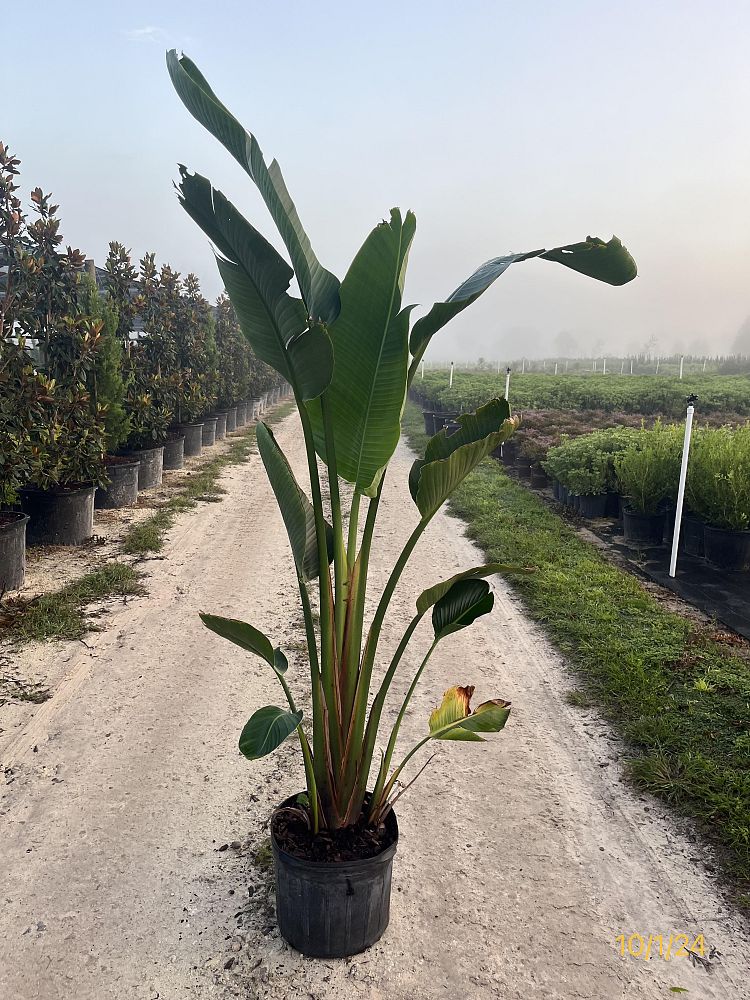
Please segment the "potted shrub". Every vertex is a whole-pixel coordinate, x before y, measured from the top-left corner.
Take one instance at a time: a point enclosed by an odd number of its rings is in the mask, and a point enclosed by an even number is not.
[[[173,412],[173,375],[175,368],[175,359],[170,338],[170,321],[173,313],[163,305],[167,296],[156,267],[154,254],[146,254],[140,262],[140,277],[131,263],[129,252],[120,243],[112,242],[106,263],[108,296],[117,310],[119,336],[123,349],[124,408],[129,422],[129,433],[121,453],[131,460],[138,459],[138,490],[148,489],[161,484],[164,465],[164,449]],[[135,331],[139,315],[146,335]],[[182,441],[177,437],[176,453],[181,458]]]
[[[3,336],[0,340],[0,593],[21,588],[25,577],[25,550],[28,515],[16,508],[21,487],[36,477],[44,457],[46,410],[55,389],[50,382],[35,370],[22,339]]]
[[[36,187],[30,196],[37,218],[26,227],[27,243],[19,258],[17,272],[19,288],[17,319],[20,331],[35,345],[39,366],[56,389],[45,405],[44,458],[29,484],[21,488],[21,503],[30,520],[26,531],[29,544],[79,544],[92,536],[94,488],[104,482],[104,411],[95,398],[95,367],[102,322],[84,312],[83,254],[69,247],[62,253],[57,206],[51,203],[51,196]]]
[[[498,697],[472,708],[473,685],[457,685],[446,691],[428,722],[424,738],[404,753],[396,740],[412,694],[436,645],[492,609],[493,595],[485,578],[499,569],[497,565],[480,566],[433,585],[418,597],[414,615],[370,702],[383,622],[393,593],[413,549],[448,496],[475,466],[513,432],[516,422],[503,398],[456,418],[460,428],[455,434],[437,433],[412,468],[408,483],[415,505],[415,526],[379,599],[369,627],[365,627],[365,609],[373,535],[388,465],[399,439],[401,414],[407,391],[432,336],[487,289],[509,265],[532,255],[557,261],[617,285],[635,276],[633,260],[619,243],[590,240],[565,249],[499,258],[486,264],[409,329],[411,308],[402,306],[402,289],[416,219],[396,209],[368,235],[342,282],[318,263],[276,164],[267,167],[257,143],[226,110],[192,62],[171,51],[167,61],[175,88],[188,110],[222,142],[256,182],[289,253],[294,270],[207,179],[181,169],[180,202],[218,250],[217,264],[243,330],[257,356],[289,383],[298,409],[310,481],[309,499],[297,480],[267,425],[257,424],[257,443],[287,529],[296,568],[310,664],[311,728],[306,725],[287,678],[287,660],[281,648],[251,625],[231,618],[202,614],[206,626],[263,660],[277,677],[286,707],[266,706],[254,712],[240,735],[240,750],[250,760],[267,755],[293,734],[301,743],[306,789],[281,803],[271,819],[271,837],[276,870],[277,912],[281,933],[296,948],[311,956],[344,956],[362,950],[379,938],[388,923],[391,867],[399,833],[393,807],[401,793],[400,781],[424,745],[434,740],[476,741],[505,727],[511,705]],[[370,785],[384,705],[418,623],[430,614],[434,639],[417,668]],[[348,532],[345,537],[342,480],[347,484]],[[318,460],[327,467],[325,507]],[[316,589],[320,618],[313,617],[311,587]],[[287,291],[295,275],[302,298]]]
[[[704,429],[695,437],[688,472],[688,498],[690,507],[704,525],[705,556],[713,565],[729,571],[746,572],[750,569],[750,426],[746,425],[735,429],[727,427]],[[693,525],[687,524],[686,529],[696,530]]]
[[[624,537],[626,542],[638,546],[655,546],[663,543],[666,516],[665,503],[676,492],[679,473],[681,449],[679,439],[672,429],[658,424],[651,430],[642,430],[633,444],[614,457],[614,468],[625,502],[623,510]]]

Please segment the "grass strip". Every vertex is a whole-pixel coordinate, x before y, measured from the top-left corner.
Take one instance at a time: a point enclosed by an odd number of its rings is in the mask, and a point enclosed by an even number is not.
[[[112,597],[122,597],[141,594],[145,592],[140,582],[140,574],[129,565],[118,562],[111,562],[53,593],[43,595],[28,602],[14,605],[5,634],[10,640],[19,642],[74,639],[80,639],[95,627],[86,613],[87,606],[96,601]]]
[[[163,547],[165,536],[179,514],[193,508],[200,502],[216,502],[224,491],[217,484],[225,468],[245,462],[255,450],[255,425],[233,440],[228,450],[204,462],[187,477],[184,485],[179,493],[165,502],[152,516],[132,526],[125,535],[122,546],[123,553],[133,555],[145,555],[160,551]],[[287,402],[277,408],[264,419],[267,424],[274,424],[284,419],[294,408],[294,402]]]
[[[635,784],[669,802],[678,811],[699,821],[712,841],[722,847],[723,872],[732,879],[739,904],[750,905],[750,665],[743,645],[733,645],[731,636],[666,609],[630,574],[614,565],[532,492],[510,479],[497,461],[486,460],[463,482],[452,498],[451,509],[468,523],[468,534],[484,549],[489,560],[537,567],[535,573],[511,579],[531,618],[542,625],[554,644],[564,653],[582,683],[575,702],[599,705],[635,753],[626,768]],[[410,444],[421,454],[427,441],[420,408],[408,402],[403,427]]]

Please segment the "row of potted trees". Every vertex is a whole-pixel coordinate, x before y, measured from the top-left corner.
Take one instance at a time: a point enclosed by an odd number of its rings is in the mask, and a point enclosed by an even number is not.
[[[57,206],[39,187],[30,193],[32,210],[28,218],[18,193],[19,160],[0,142],[0,593],[23,584],[25,544],[79,544],[93,535],[93,507],[117,507],[135,502],[138,490],[159,485],[163,469],[180,469],[185,455],[193,455],[245,422],[281,385],[280,377],[254,355],[224,294],[212,308],[203,296],[194,274],[183,279],[167,265],[157,266],[154,253],[145,255],[137,269],[123,244],[111,243],[104,269],[98,271],[79,251],[63,245]]]
[[[549,450],[543,466],[552,478],[556,497],[585,516],[594,517],[616,512],[618,501],[621,506],[625,541],[636,546],[659,545],[673,533],[671,521],[677,496],[684,432],[683,426],[656,423],[652,429],[612,428],[568,440]],[[737,427],[699,427],[694,431],[687,474],[682,532],[683,549],[691,555],[704,556],[715,566],[732,571],[750,571],[750,423]]]

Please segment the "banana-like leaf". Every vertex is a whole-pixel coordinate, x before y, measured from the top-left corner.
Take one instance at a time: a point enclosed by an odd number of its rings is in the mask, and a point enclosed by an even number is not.
[[[267,706],[255,712],[244,726],[239,741],[239,749],[246,758],[253,760],[264,757],[280,746],[284,741],[299,725],[303,716],[302,711],[293,712],[274,706]]]
[[[271,430],[265,423],[261,422],[256,427],[257,444],[286,527],[298,572],[306,580],[317,578],[319,571],[314,510],[309,500],[297,482],[292,471]],[[333,557],[333,532],[331,526],[326,522],[326,539],[329,564]]]
[[[370,233],[351,265],[341,285],[341,313],[329,328],[335,359],[333,378],[324,398],[331,412],[338,474],[365,495],[374,495],[384,468],[393,454],[400,436],[400,420],[405,397],[409,359],[408,346],[409,308],[401,310],[401,298],[408,253],[416,227],[415,216],[409,212],[403,220],[398,209],[392,209],[390,221],[381,223]],[[309,408],[318,452],[325,459],[325,445],[321,407],[315,404]]]
[[[424,519],[432,516],[462,481],[487,455],[512,434],[519,422],[517,417],[509,417],[509,407],[505,399],[493,399],[472,414],[465,414],[458,417],[460,430],[448,436],[444,429],[428,441],[424,459],[415,461],[409,474],[409,486],[411,494]]]
[[[246,130],[218,98],[194,63],[186,56],[178,56],[174,49],[167,53],[167,65],[175,90],[190,113],[226,147],[256,184],[288,250],[309,315],[314,320],[331,324],[339,312],[339,283],[336,277],[320,265],[303,228],[276,161],[268,167],[255,137]]]
[[[444,301],[435,303],[427,314],[415,323],[410,338],[410,349],[415,358],[420,359],[433,335],[458,314],[474,302],[500,276],[514,263],[537,257],[557,262],[588,276],[612,285],[622,285],[634,279],[638,273],[635,261],[619,239],[614,237],[607,242],[595,237],[588,237],[586,241],[552,249],[548,251],[543,249],[522,253],[511,254],[493,259],[483,264]]]
[[[429,719],[430,736],[434,739],[468,741],[484,741],[480,733],[498,732],[504,728],[511,710],[511,703],[500,699],[495,699],[482,703],[473,712],[469,706],[474,690],[473,686],[462,687],[454,686],[445,692],[441,705],[432,712]]]
[[[279,648],[274,648],[268,638],[261,632],[249,624],[239,620],[201,613],[200,618],[205,626],[220,636],[227,639],[240,647],[261,657],[280,675],[286,672],[288,665],[286,658]]]
[[[494,604],[494,596],[488,583],[481,579],[463,579],[455,582],[448,591],[434,606],[432,617],[435,639],[441,639],[470,625],[479,617],[490,612]]]
[[[429,588],[422,593],[417,600],[416,605],[418,613],[422,615],[440,600],[451,588],[458,581],[469,579],[479,579],[501,573],[527,573],[532,571],[528,568],[500,563],[490,563],[467,570]]]
[[[294,272],[273,247],[205,177],[190,173],[181,167],[181,181],[178,189],[181,205],[220,251],[217,263],[243,332],[259,358],[269,364],[287,380],[302,399],[312,399],[321,394],[330,382],[333,371],[333,357],[331,345],[325,330],[317,324],[308,327],[306,312],[303,302],[287,293]]]

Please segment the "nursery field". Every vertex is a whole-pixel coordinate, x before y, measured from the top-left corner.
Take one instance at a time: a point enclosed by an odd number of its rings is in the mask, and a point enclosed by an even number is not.
[[[507,475],[498,461],[487,460],[458,487],[450,506],[467,521],[469,532],[491,560],[535,568],[533,574],[514,577],[513,584],[531,615],[571,661],[581,681],[581,689],[570,696],[580,706],[600,705],[615,722],[632,749],[627,769],[636,785],[665,799],[678,810],[700,820],[711,837],[726,848],[725,870],[747,904],[750,885],[750,684],[750,645],[687,610],[678,613],[662,591],[648,590],[629,573],[616,567],[533,493]],[[420,410],[409,404],[405,425],[409,439],[418,450],[426,441]]]
[[[679,381],[678,377],[578,374],[511,374],[510,402],[514,410],[543,409],[596,410],[677,418],[684,415],[686,398],[690,393],[698,396],[698,413],[750,416],[750,375],[690,375]],[[411,392],[415,399],[436,409],[467,411],[474,409],[492,397],[504,394],[505,374],[455,372],[451,389],[447,370],[425,372],[424,379],[416,378]]]
[[[644,621],[636,636],[639,656],[628,662],[611,601],[616,580],[603,561],[580,550],[572,531],[553,536],[565,553],[557,568],[546,562],[553,537],[541,505],[499,471],[488,494],[484,466],[468,479],[458,501],[482,547],[542,567],[520,585],[524,603],[558,645],[579,662],[585,652],[593,687],[574,686],[557,650],[533,624],[505,580],[495,579],[496,610],[437,651],[404,725],[404,746],[420,735],[439,694],[459,678],[514,701],[506,739],[463,747],[444,742],[420,780],[420,795],[403,798],[390,928],[364,956],[325,962],[306,959],[283,944],[276,926],[267,827],[268,805],[299,789],[299,749],[287,741],[276,755],[249,763],[236,752],[236,734],[251,705],[277,697],[274,679],[264,663],[217,639],[200,624],[199,609],[240,616],[250,604],[258,626],[276,635],[289,655],[289,682],[297,687],[305,667],[290,548],[258,455],[222,475],[223,501],[178,514],[157,559],[146,564],[149,598],[111,608],[110,628],[79,641],[30,646],[40,664],[55,665],[63,679],[49,700],[0,734],[0,754],[6,777],[0,801],[4,829],[0,854],[3,877],[1,996],[88,1000],[103,997],[230,997],[426,1000],[460,991],[482,1000],[535,996],[653,998],[677,987],[702,998],[742,997],[750,936],[718,891],[715,863],[690,828],[677,827],[661,802],[622,783],[623,747],[589,705],[598,699],[600,642],[608,641],[624,675],[605,703],[612,717],[629,718],[643,740],[687,732],[664,696],[665,679],[652,665],[666,651],[686,658],[668,679],[680,681],[677,709],[693,713],[711,751],[670,771],[671,756],[644,755],[655,788],[664,773],[674,781],[665,797],[713,784],[714,804],[739,838],[738,790],[729,781],[732,736],[722,722],[726,685],[737,685],[738,659],[715,639],[690,647],[681,618],[654,613],[648,598],[632,585],[629,622]],[[398,586],[384,639],[393,650],[426,580],[440,579],[483,559],[454,516],[439,513]],[[379,589],[415,520],[406,483],[414,454],[402,443],[392,464],[373,584]],[[718,949],[710,974],[687,958],[646,962],[620,955],[617,936],[637,932],[704,934],[707,949]],[[306,461],[295,415],[276,425],[276,438],[299,476]],[[591,599],[606,592],[611,621],[569,591],[573,568],[590,582]],[[500,501],[508,511],[508,529],[501,539],[488,536],[489,513]],[[716,669],[716,692],[690,694],[690,680],[709,667]],[[408,429],[417,444],[420,416],[409,410]],[[410,678],[399,679],[391,717]]]

